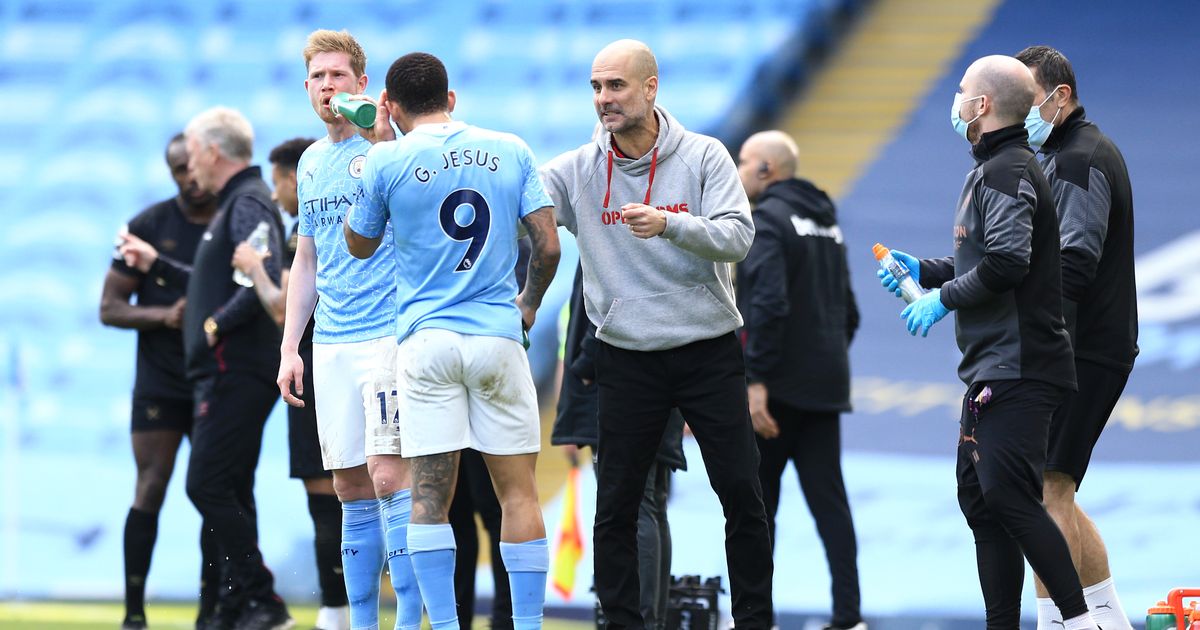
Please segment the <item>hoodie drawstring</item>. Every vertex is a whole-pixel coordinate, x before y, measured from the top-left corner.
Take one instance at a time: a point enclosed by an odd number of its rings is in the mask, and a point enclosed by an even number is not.
[[[607,168],[606,191],[605,197],[603,203],[603,208],[608,209],[609,204],[611,188],[612,172],[614,156],[612,150],[609,150],[607,154]]]
[[[649,172],[648,181],[648,185],[644,200],[644,205],[649,205],[651,197],[651,192],[654,180],[657,160],[658,146],[656,145],[653,150],[652,159]]]
[[[614,156],[614,152],[610,149],[607,153],[606,186],[606,192],[602,207],[606,209],[609,207]],[[657,162],[658,146],[654,146],[648,178],[648,184],[643,203],[645,205],[649,205],[654,181]]]

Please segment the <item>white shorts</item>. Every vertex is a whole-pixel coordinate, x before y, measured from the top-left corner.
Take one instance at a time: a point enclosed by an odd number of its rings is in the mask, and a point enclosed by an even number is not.
[[[540,450],[540,422],[535,389],[526,353],[519,342],[503,337],[466,335],[444,329],[429,328],[419,330],[404,339],[397,352],[398,404],[402,425],[403,456],[411,457],[451,452],[470,447],[485,454],[504,455],[535,453]]]
[[[352,343],[314,343],[312,364],[316,418],[323,465],[326,470],[345,469],[365,464],[367,455],[400,455],[400,424],[396,409],[395,359],[397,348],[395,337],[389,336]]]

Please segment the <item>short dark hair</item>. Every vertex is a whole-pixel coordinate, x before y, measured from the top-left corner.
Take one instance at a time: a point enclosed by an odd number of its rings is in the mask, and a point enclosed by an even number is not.
[[[170,148],[178,143],[186,143],[186,135],[181,131],[170,138],[164,151],[164,157],[169,161]]]
[[[278,145],[271,150],[268,159],[271,164],[293,171],[297,169],[298,163],[305,150],[316,141],[315,139],[299,137],[288,140]]]
[[[1070,88],[1072,101],[1078,101],[1078,92],[1075,75],[1070,61],[1059,51],[1048,46],[1036,45],[1025,48],[1014,56],[1028,67],[1036,69],[1038,82],[1047,93],[1059,85],[1065,85]]]
[[[420,115],[440,112],[449,109],[448,92],[448,77],[445,66],[436,56],[422,52],[413,52],[405,55],[395,60],[389,69],[386,78],[386,87],[389,100],[399,104],[408,115]]]

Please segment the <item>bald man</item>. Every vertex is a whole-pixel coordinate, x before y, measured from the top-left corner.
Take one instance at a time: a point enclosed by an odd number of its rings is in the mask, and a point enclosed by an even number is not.
[[[1036,90],[1030,70],[1011,56],[988,56],[975,61],[964,74],[950,114],[954,129],[971,143],[976,165],[966,180],[956,211],[954,230],[955,254],[946,258],[917,260],[904,252],[892,252],[910,268],[921,285],[931,290],[902,311],[910,334],[923,333],[950,311],[956,311],[956,337],[963,356],[957,372],[967,388],[961,415],[957,470],[959,504],[974,535],[988,628],[1018,629],[1025,559],[1042,579],[1061,613],[1065,630],[1097,628],[1088,612],[1067,543],[1042,504],[1042,479],[1051,417],[1068,392],[1076,389],[1075,368],[1062,310],[1058,222],[1051,190],[1028,144],[1024,123]],[[884,273],[883,283],[891,289],[895,279]]]
[[[637,516],[647,478],[672,407],[678,407],[697,438],[710,480],[722,504],[726,522],[726,548],[734,619],[738,629],[768,629],[772,622],[771,587],[773,570],[769,533],[757,473],[758,455],[747,407],[743,353],[734,331],[743,323],[734,301],[730,263],[744,259],[754,235],[749,204],[728,151],[715,139],[690,132],[657,103],[657,62],[645,43],[623,39],[604,48],[594,60],[590,78],[594,107],[602,127],[587,144],[555,158],[542,169],[542,176],[558,211],[559,222],[577,236],[581,257],[585,312],[596,328],[595,373],[598,391],[597,511],[595,525],[595,586],[609,628],[647,628],[639,609]]]
[[[796,177],[798,150],[792,138],[779,130],[754,133],[740,148],[738,175],[754,207],[755,238],[747,258],[737,266],[737,304],[746,321],[741,333],[745,346],[748,402],[761,457],[759,476],[773,542],[776,538],[775,517],[779,503],[781,474],[791,460],[826,551],[831,575],[833,614],[828,628],[866,630],[861,616],[855,531],[841,471],[840,413],[851,409],[848,349],[860,317],[850,284],[846,252],[833,201],[810,182]]]

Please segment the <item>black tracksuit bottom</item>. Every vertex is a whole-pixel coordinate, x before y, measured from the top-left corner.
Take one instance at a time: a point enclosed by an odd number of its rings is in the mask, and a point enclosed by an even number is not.
[[[722,505],[725,521],[725,547],[730,579],[732,615],[739,630],[768,630],[772,625],[772,555],[770,535],[758,477],[758,453],[748,411],[744,363],[741,346],[733,332],[722,336],[663,351],[629,351],[599,341],[595,363],[598,384],[599,438],[597,465],[597,509],[594,529],[595,587],[609,628],[642,629],[646,626],[639,609],[637,521],[649,471],[653,463],[672,407],[677,407],[686,419],[700,447],[710,482]]]
[[[1016,630],[1019,626],[1025,559],[1042,580],[1065,620],[1088,611],[1065,538],[1042,504],[1042,484],[1051,416],[1064,398],[1065,390],[1052,384],[1033,380],[1009,380],[974,383],[967,391],[962,408],[957,465],[959,505],[975,537],[978,569],[989,630]],[[990,397],[983,391],[990,388]]]
[[[776,400],[769,400],[768,407],[779,427],[779,435],[772,439],[757,438],[761,458],[759,473],[772,538],[775,542],[775,518],[779,504],[782,475],[789,460],[794,464],[802,491],[824,547],[830,571],[833,609],[831,623],[835,628],[849,628],[861,621],[856,538],[841,467],[840,416],[839,412],[805,411]]]
[[[258,545],[257,524],[253,493],[255,472],[259,459],[265,423],[279,396],[278,388],[269,379],[247,372],[227,372],[195,381],[196,412],[186,484],[187,494],[204,519],[205,524],[213,529],[222,554],[227,558],[223,574],[229,582],[218,597],[225,606],[236,606],[246,600],[262,601],[276,599],[273,586],[273,577],[264,564]]]

